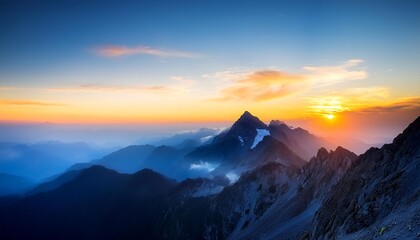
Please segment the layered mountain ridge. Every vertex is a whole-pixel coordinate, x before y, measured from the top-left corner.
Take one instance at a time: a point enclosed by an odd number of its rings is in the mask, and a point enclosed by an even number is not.
[[[292,150],[291,143],[304,143],[314,138],[306,130],[290,127],[279,121],[272,121],[268,126],[246,111],[231,128],[214,137],[212,142],[191,150],[168,147],[151,147],[151,153],[140,160],[142,164],[157,164],[152,156],[160,156],[160,165],[168,162],[172,172],[192,171],[189,167],[194,164],[211,168],[207,177],[193,178],[175,181],[151,169],[143,169],[130,174],[117,172],[97,165],[62,175],[49,184],[40,186],[23,198],[0,200],[8,204],[0,208],[0,239],[24,239],[28,238],[51,239],[269,239],[415,239],[420,236],[420,163],[420,116],[391,143],[379,148],[372,148],[359,156],[341,146],[329,151],[321,146],[308,162],[295,152],[297,145]],[[239,179],[229,182],[229,177],[236,173]],[[137,151],[134,146],[127,151]],[[132,160],[131,156],[120,161]]]
[[[292,128],[280,121],[274,120],[267,125],[249,112],[245,111],[231,127],[220,133],[215,135],[215,130],[209,129],[201,129],[195,133],[182,134],[159,142],[171,144],[158,146],[148,145],[133,145],[121,149],[89,163],[76,164],[67,170],[78,170],[95,165],[101,165],[118,171],[122,173],[133,173],[144,168],[150,168],[180,181],[187,178],[202,177],[208,177],[212,178],[223,175],[239,175],[243,172],[254,168],[271,161],[276,161],[287,166],[291,165],[302,167],[313,156],[320,147],[328,145],[321,139],[300,128]],[[203,139],[201,144],[197,145],[198,139]],[[176,139],[183,141],[177,143]]]

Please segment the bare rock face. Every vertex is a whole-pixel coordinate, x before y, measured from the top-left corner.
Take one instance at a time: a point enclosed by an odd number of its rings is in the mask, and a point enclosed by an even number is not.
[[[266,164],[270,162],[276,162],[281,164],[287,167],[292,167],[299,168],[308,163],[302,159],[295,153],[291,150],[283,143],[277,140],[270,136],[266,136],[256,147],[245,156],[242,156],[236,159],[235,164],[235,169],[239,172],[250,170],[255,168]]]
[[[350,167],[353,162],[357,159],[357,155],[354,153],[342,147],[337,147],[336,151],[331,151],[329,152],[324,148],[319,149],[317,155],[311,159],[309,163],[302,168],[302,172],[300,176],[302,188],[307,189],[313,189],[313,194],[317,199],[322,199],[329,193],[330,189],[334,186]]]
[[[239,233],[251,225],[266,213],[275,202],[285,202],[297,191],[296,178],[296,171],[292,171],[288,168],[278,163],[273,162],[246,173],[234,184],[225,188],[210,204],[204,238],[209,239],[225,239]]]
[[[217,194],[223,190],[224,186],[217,183],[212,180],[205,178],[198,178],[194,179],[187,179],[178,184],[171,193],[169,197],[182,200],[186,199],[200,197],[205,197]]]
[[[420,211],[420,192],[420,116],[401,134],[394,139],[393,143],[385,145],[380,149],[372,148],[360,156],[339,182],[332,190],[314,219],[314,228],[312,232],[312,239],[321,239],[348,238],[352,235],[371,238],[372,232],[386,234],[382,228],[391,233],[392,226],[380,226],[388,221],[391,216],[401,222],[407,218],[415,218],[415,214],[403,215],[403,209],[410,209],[412,213]],[[417,232],[412,231],[413,235],[405,236],[415,240]],[[412,226],[419,230],[419,223]],[[392,227],[396,229],[401,226],[396,224]],[[378,231],[372,231],[374,227]]]
[[[238,182],[226,188],[211,201],[207,223],[205,229],[206,234],[204,238],[213,239],[218,238],[241,239],[245,238],[258,239],[297,239],[310,229],[310,224],[324,197],[343,175],[358,155],[340,147],[333,151],[328,152],[324,147],[319,150],[317,156],[300,169],[293,166],[287,166],[277,162],[271,162],[246,173],[242,176]]]

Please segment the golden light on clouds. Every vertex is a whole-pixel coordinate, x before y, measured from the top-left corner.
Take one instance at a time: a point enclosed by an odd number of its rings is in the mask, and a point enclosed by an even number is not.
[[[309,102],[309,113],[312,115],[321,116],[325,117],[330,120],[332,120],[336,114],[343,111],[348,110],[348,108],[344,106],[342,99],[339,97],[333,96],[331,97],[322,97],[308,98]]]
[[[38,101],[34,100],[16,99],[0,99],[0,105],[4,105],[21,106],[32,106],[45,107],[49,107],[66,106],[66,104],[56,102]]]
[[[223,71],[215,74],[215,78],[221,78],[231,82],[220,90],[220,96],[214,99],[221,101],[231,100],[248,101],[264,101],[277,99],[308,91],[308,89],[341,83],[345,81],[356,80],[360,80],[367,77],[367,72],[362,70],[353,69],[364,61],[358,59],[349,60],[342,64],[333,66],[304,66],[301,73],[290,73],[278,70],[263,70],[244,72]]]
[[[344,112],[366,112],[391,111],[411,108],[420,102],[417,98],[398,99],[390,96],[390,89],[380,86],[343,88],[342,82],[362,79],[368,76],[364,70],[354,69],[363,62],[359,60],[350,60],[335,66],[303,67],[301,73],[293,73],[277,70],[237,71],[224,71],[206,75],[201,75],[202,79],[177,75],[169,76],[158,84],[145,84],[140,81],[114,82],[88,82],[34,87],[0,86],[0,109],[2,113],[2,120],[72,122],[172,122],[181,121],[185,122],[228,121],[233,120],[246,109],[264,120],[279,119],[285,120],[302,118],[316,119],[324,123],[329,122],[336,126],[344,121]]]
[[[332,114],[328,114],[327,113],[326,118],[330,120],[334,119],[335,116]]]
[[[302,91],[306,88],[306,79],[304,76],[271,70],[260,71],[252,72],[242,78],[233,80],[233,84],[230,85],[221,90],[222,96],[216,99],[221,101],[232,100],[264,101],[284,97]]]
[[[323,95],[310,97],[306,98],[308,106],[308,112],[312,115],[323,116],[330,119],[330,115],[334,116],[338,113],[346,111],[357,111],[368,108],[372,106],[376,106],[385,104],[388,99],[389,94],[389,90],[385,88],[381,87],[369,87],[365,88],[352,88],[340,91],[341,92],[336,91],[328,92]]]

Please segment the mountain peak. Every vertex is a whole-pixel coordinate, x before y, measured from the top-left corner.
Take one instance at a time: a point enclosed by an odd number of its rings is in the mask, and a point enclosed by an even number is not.
[[[241,119],[244,120],[249,119],[253,119],[257,118],[256,116],[252,115],[249,111],[245,111],[241,116],[239,119],[240,121]]]
[[[246,110],[247,111],[243,111],[245,112],[241,115],[244,116],[253,116],[250,112]]]
[[[259,128],[266,129],[267,127],[267,125],[261,121],[260,120],[259,118],[251,114],[250,112],[246,111],[241,115],[241,117],[234,123],[235,124],[231,127],[234,128],[239,125],[246,128]]]
[[[318,151],[316,155],[316,158],[319,159],[324,159],[328,157],[329,155],[329,154],[328,150],[323,147],[321,147]]]
[[[323,148],[323,147],[318,150],[317,155],[313,158],[310,160],[318,164],[324,165],[326,164],[332,169],[336,170],[341,169],[345,170],[356,160],[358,156],[354,153],[340,146],[338,147],[337,147],[335,151],[332,151],[328,152],[327,149]]]
[[[247,144],[248,142],[251,144],[257,134],[257,129],[267,129],[267,125],[261,121],[260,121],[258,117],[253,116],[252,114],[247,111],[245,111],[243,115],[233,124],[229,132],[229,136],[234,138],[241,137]]]
[[[334,152],[341,153],[350,153],[350,151],[343,147],[342,146],[338,146]]]
[[[350,151],[340,146],[338,146],[335,151],[331,150],[330,151],[329,153],[328,150],[323,147],[319,149],[315,158],[320,159],[327,159],[336,156],[346,157],[355,158],[357,157],[357,155]]]
[[[278,120],[273,120],[269,123],[269,127],[279,126],[286,125],[285,122]]]

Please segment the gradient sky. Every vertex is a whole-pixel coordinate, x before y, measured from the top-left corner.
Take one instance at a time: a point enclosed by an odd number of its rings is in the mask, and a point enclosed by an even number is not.
[[[198,123],[205,126],[234,121],[243,111],[248,110],[265,121],[280,119],[309,128],[313,132],[323,135],[351,135],[355,137],[370,138],[371,143],[381,138],[391,138],[420,114],[420,3],[415,1],[142,1],[20,1],[0,1],[0,120],[4,122],[50,122],[60,124],[162,124]]]

